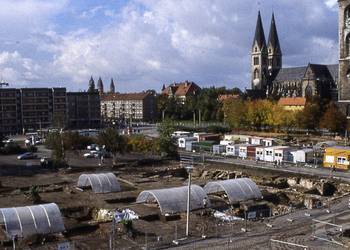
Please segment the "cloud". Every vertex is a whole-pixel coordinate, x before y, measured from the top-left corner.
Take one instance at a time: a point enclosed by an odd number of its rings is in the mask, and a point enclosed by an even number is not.
[[[258,6],[255,0],[169,0],[165,1],[153,0],[130,0],[118,9],[105,4],[101,0],[97,6],[92,0],[87,0],[89,9],[81,13],[80,18],[74,25],[69,22],[77,18],[67,15],[73,7],[71,2],[67,0],[48,1],[40,0],[30,0],[16,1],[4,0],[5,7],[0,10],[0,22],[6,23],[5,19],[11,19],[10,23],[16,31],[7,27],[9,44],[0,45],[3,53],[13,54],[16,50],[20,59],[14,64],[7,62],[4,67],[9,69],[7,74],[14,81],[30,81],[40,84],[44,82],[62,82],[71,89],[86,88],[90,75],[101,76],[106,80],[115,77],[118,91],[136,91],[152,88],[159,90],[163,83],[186,80],[192,80],[204,86],[215,85],[237,86],[243,88],[250,86],[250,51],[256,22],[257,12],[261,8],[267,38],[272,8],[274,9],[285,65],[294,66],[305,65],[311,61],[315,63],[337,63],[337,22],[337,1],[325,0],[319,5],[319,0],[265,1]],[[97,28],[92,21],[99,14],[109,17]],[[0,34],[5,25],[0,23]],[[28,69],[23,65],[28,60]],[[10,61],[17,61],[14,56]]]
[[[4,79],[8,82],[13,83],[11,82],[16,82],[16,84],[22,85],[28,82],[36,81],[41,79],[40,73],[42,69],[40,65],[36,64],[32,59],[23,57],[19,52],[15,51],[13,53],[9,52],[4,52],[0,53],[0,79]]]

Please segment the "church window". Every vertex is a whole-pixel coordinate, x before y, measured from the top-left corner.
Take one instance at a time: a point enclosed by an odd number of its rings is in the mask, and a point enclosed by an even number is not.
[[[254,79],[259,79],[259,70],[257,69],[255,69],[254,74]]]
[[[346,42],[345,40],[346,46],[345,45],[346,48],[346,56],[350,56],[350,33],[346,38]]]
[[[346,28],[350,28],[350,6],[349,6],[345,9],[344,16],[344,24]]]
[[[273,62],[273,59],[268,59],[268,65],[271,66],[272,66]]]
[[[346,111],[346,116],[349,117],[350,117],[350,104],[347,104]]]
[[[312,97],[313,93],[312,94],[313,90],[312,92],[312,87],[309,85],[308,85],[305,90],[305,97],[308,99]]]
[[[254,65],[259,65],[259,57],[254,57]]]
[[[258,52],[258,50],[256,46],[255,48],[255,52]]]

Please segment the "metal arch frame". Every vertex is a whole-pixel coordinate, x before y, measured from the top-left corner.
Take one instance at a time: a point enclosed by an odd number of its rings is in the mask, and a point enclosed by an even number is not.
[[[174,188],[166,188],[167,189],[162,189],[148,190],[142,191],[138,196],[136,200],[136,203],[143,203],[149,201],[149,197],[150,195],[155,199],[159,206],[161,213],[164,214],[168,212],[169,211],[164,211],[164,209],[162,205],[163,201],[164,200],[160,200],[157,196],[156,191],[165,190],[170,190]],[[202,198],[207,198],[208,202],[209,207],[210,206],[210,202],[207,196],[207,193],[201,187],[197,185],[191,185],[193,191],[197,194],[198,189],[202,189],[204,197]],[[188,187],[186,186],[183,186],[179,187],[174,187],[177,188],[183,188],[184,193],[187,193],[188,189],[187,191]],[[142,200],[138,197],[141,197],[146,194],[147,194],[147,197],[142,199]],[[184,208],[183,211],[174,212],[174,213],[178,213],[185,212],[186,210],[186,208]],[[201,202],[201,206],[204,207],[203,202],[204,201],[199,201]],[[191,197],[193,197],[192,194]]]
[[[243,195],[247,197],[247,200],[252,199],[252,198],[250,198],[251,195],[254,196],[253,198],[258,198],[257,196],[254,191],[255,187],[252,187],[253,184],[256,185],[251,179],[247,178],[237,178],[239,179],[234,179],[219,181],[210,182],[205,185],[204,189],[208,195],[209,194],[210,194],[208,189],[212,187],[220,187],[220,190],[225,192],[228,197],[230,204],[234,204],[232,203],[243,201],[241,200],[234,200],[234,197],[231,196],[230,193],[224,184],[225,183],[232,182],[232,185],[237,185],[240,189],[242,191]],[[246,186],[248,187],[251,192],[251,194],[247,194],[242,187],[242,183]],[[257,186],[256,186],[261,196],[259,198],[263,198],[262,197],[261,192]],[[210,192],[213,193],[215,192]]]
[[[37,225],[37,218],[34,214],[32,210],[33,207],[39,207],[43,210],[39,213],[45,218],[46,217],[47,222],[49,226],[50,230],[47,234],[52,233],[54,232],[50,229],[52,229],[52,225],[49,214],[48,215],[47,209],[46,209],[48,205],[54,205],[58,212],[60,211],[56,203],[50,203],[46,204],[45,204],[30,206],[21,207],[28,210],[31,216],[32,221],[37,234],[44,234],[44,232],[40,232],[38,231],[39,229]],[[3,211],[3,209],[7,209],[11,210],[15,213],[17,218],[16,221],[17,221],[20,228],[21,234],[22,235],[15,235],[17,236],[24,237],[23,234],[23,230],[22,221],[19,214],[18,209],[20,207],[12,207],[10,208],[4,208],[0,209],[0,213],[2,214],[3,220],[5,227],[6,233],[8,237],[13,238],[15,236],[9,234],[8,222],[5,215]],[[46,214],[45,215],[45,216],[42,215]],[[64,228],[64,223],[63,226]]]
[[[97,174],[83,174],[79,176],[78,182],[79,184],[79,180],[83,178],[86,178],[90,184],[88,185],[85,184],[85,180],[84,182],[84,186],[80,186],[83,187],[85,187],[90,186],[92,189],[94,193],[103,193],[116,192],[121,191],[121,188],[119,183],[116,177],[113,173],[99,173]],[[95,189],[93,183],[92,185],[91,177],[93,177],[97,179],[102,191],[101,192],[97,192]],[[107,180],[110,188],[111,189],[106,192],[105,191],[103,188],[104,187],[101,180],[100,176],[104,176]],[[118,188],[119,186],[119,190],[116,191],[112,190],[113,184],[112,186],[112,181],[116,181]],[[113,174],[114,178],[112,176]],[[113,179],[115,180],[112,180]]]

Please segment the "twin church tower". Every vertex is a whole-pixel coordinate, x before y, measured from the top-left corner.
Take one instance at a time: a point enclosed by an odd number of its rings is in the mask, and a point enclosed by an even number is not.
[[[265,35],[260,12],[259,10],[255,33],[254,39],[252,47],[251,59],[252,79],[252,89],[254,90],[267,91],[268,86],[273,80],[276,76],[282,67],[282,53],[279,41],[275,20],[274,14],[272,14],[269,37],[268,36],[268,41],[266,44]]]

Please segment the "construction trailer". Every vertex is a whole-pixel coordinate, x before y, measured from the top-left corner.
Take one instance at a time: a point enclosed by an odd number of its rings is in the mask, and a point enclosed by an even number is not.
[[[250,159],[254,159],[256,156],[256,148],[260,145],[247,144],[239,146],[239,157],[245,159],[249,158]]]
[[[220,154],[220,155],[226,151],[226,146],[224,145],[218,144],[220,145],[213,145],[213,153],[216,154]]]
[[[314,149],[310,148],[303,148],[305,149],[301,149],[294,151],[291,152],[293,159],[293,163],[311,163],[313,162],[315,157],[315,153]]]
[[[186,148],[186,143],[188,142],[192,142],[197,141],[197,138],[195,137],[182,137],[178,139],[178,147],[184,149]]]
[[[348,170],[349,168],[350,151],[350,147],[334,146],[333,147],[329,147],[325,148],[324,158],[323,161],[323,166],[326,168],[339,169],[344,170]]]
[[[265,161],[265,148],[267,147],[261,146],[257,146],[255,149],[255,159],[258,161]]]
[[[271,147],[265,147],[263,153],[263,161],[270,162],[275,162],[280,163],[286,161],[292,161],[292,157],[290,153],[293,150],[288,146],[273,146]]]

